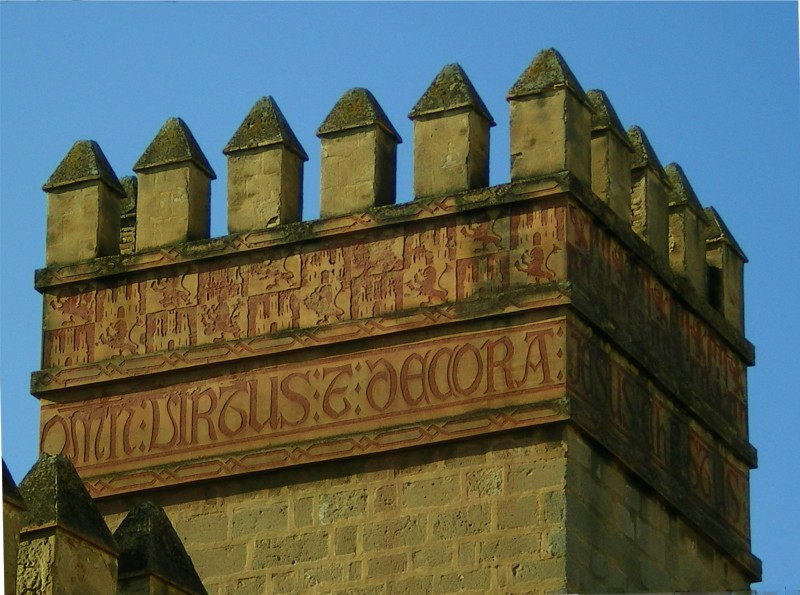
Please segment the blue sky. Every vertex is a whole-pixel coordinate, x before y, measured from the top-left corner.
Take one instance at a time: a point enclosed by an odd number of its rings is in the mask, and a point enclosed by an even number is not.
[[[41,187],[76,139],[96,139],[119,176],[125,176],[168,116],[184,118],[220,178],[212,185],[212,235],[225,235],[225,158],[220,152],[258,97],[273,95],[310,157],[305,174],[305,219],[318,217],[319,145],[314,133],[342,92],[359,85],[372,91],[405,141],[399,148],[398,201],[411,199],[411,124],[406,115],[443,65],[460,62],[499,125],[492,129],[491,183],[508,181],[508,111],[505,94],[539,49],[558,48],[585,89],[605,89],[625,126],[643,127],[663,163],[680,162],[704,205],[715,205],[751,260],[746,270],[747,336],[757,347],[757,364],[749,373],[751,442],[759,449],[759,468],[751,474],[753,550],[764,562],[764,582],[755,587],[766,591],[800,590],[800,486],[798,300],[800,285],[797,221],[800,214],[800,110],[797,3],[776,3],[480,3],[0,3],[0,373],[3,456],[18,482],[36,458],[37,401],[28,395],[29,373],[39,367],[41,300],[33,288],[33,271],[44,264],[45,197]]]

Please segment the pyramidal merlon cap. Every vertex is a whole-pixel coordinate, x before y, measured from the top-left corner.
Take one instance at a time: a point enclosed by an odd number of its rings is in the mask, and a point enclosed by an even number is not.
[[[119,549],[118,570],[120,577],[152,574],[161,577],[190,592],[199,595],[205,595],[206,591],[183,544],[163,510],[153,503],[145,502],[132,508],[113,535]]]
[[[367,126],[377,125],[382,128],[399,143],[402,141],[399,135],[371,92],[363,88],[354,88],[345,92],[337,102],[315,134],[319,137],[345,130]]]
[[[81,140],[74,143],[69,151],[43,186],[43,190],[47,191],[85,181],[101,180],[112,189],[120,195],[125,195],[117,177],[108,161],[97,143],[91,140]]]
[[[585,98],[585,93],[561,55],[553,47],[541,51],[534,59],[508,92],[507,99],[516,99],[530,95],[542,93],[563,87],[568,87],[580,98]]]
[[[304,161],[308,161],[308,156],[293,132],[280,109],[271,96],[261,98],[257,101],[224,149],[222,153],[227,154],[242,150],[269,146],[275,144],[284,143],[286,147],[301,157]]]
[[[705,211],[709,224],[706,229],[706,241],[725,241],[742,259],[744,263],[749,262],[747,257],[720,215],[714,207],[707,207]]]
[[[19,485],[19,490],[27,507],[27,524],[37,526],[58,525],[68,529],[109,550],[116,551],[116,545],[104,520],[69,459],[62,455],[51,455],[43,452],[35,464]]]
[[[706,215],[694,190],[687,178],[681,166],[676,163],[670,163],[664,169],[666,175],[673,189],[675,200],[670,204],[681,205],[688,205],[701,219],[706,220]]]
[[[604,91],[600,90],[591,90],[586,93],[587,101],[593,110],[591,122],[593,130],[612,128],[621,134],[626,143],[630,146],[630,142],[626,135],[625,130],[616,112]]]
[[[649,166],[653,168],[663,176],[663,167],[646,135],[640,127],[636,126],[632,126],[627,130],[627,135],[634,149],[634,154],[630,164],[632,169]]]
[[[134,172],[146,171],[151,168],[169,164],[192,162],[212,179],[216,179],[216,175],[185,122],[179,118],[172,117],[168,119],[133,167]]]
[[[445,66],[437,75],[434,80],[410,112],[409,116],[412,120],[419,116],[465,107],[472,108],[494,126],[494,120],[466,74],[459,64],[454,63]]]

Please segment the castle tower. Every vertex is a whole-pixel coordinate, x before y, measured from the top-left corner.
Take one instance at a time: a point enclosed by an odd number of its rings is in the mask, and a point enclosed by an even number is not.
[[[41,402],[41,449],[70,458],[112,530],[138,504],[150,499],[163,508],[209,593],[349,592],[353,593],[743,591],[760,578],[760,562],[750,551],[748,478],[757,454],[748,441],[746,375],[755,351],[743,335],[742,251],[715,209],[703,210],[680,166],[663,168],[641,127],[625,130],[605,93],[584,91],[558,51],[544,50],[510,89],[511,182],[488,188],[488,132],[494,121],[461,67],[446,66],[413,109],[414,192],[402,188],[395,206],[395,158],[399,137],[375,98],[364,88],[346,92],[317,131],[321,139],[322,219],[297,222],[303,151],[271,98],[261,99],[225,150],[238,169],[228,179],[228,194],[232,235],[206,241],[208,188],[214,174],[183,121],[171,118],[136,165],[140,184],[118,184],[92,144],[98,171],[79,183],[124,195],[124,253],[59,251],[35,277],[44,299],[42,369],[32,375],[32,392]],[[118,205],[100,200],[98,221],[120,215]],[[95,238],[96,220],[78,220],[76,233]],[[158,196],[180,206],[162,214]]]

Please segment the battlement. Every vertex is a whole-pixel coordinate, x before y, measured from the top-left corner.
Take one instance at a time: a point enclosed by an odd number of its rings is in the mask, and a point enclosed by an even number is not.
[[[60,277],[75,278],[74,271],[88,268],[85,261],[104,256],[138,255],[102,263],[103,272],[134,270],[139,262],[157,263],[159,252],[216,256],[222,245],[244,247],[258,244],[253,236],[277,238],[288,233],[298,239],[313,237],[318,229],[336,227],[335,221],[285,228],[301,218],[303,163],[308,156],[272,97],[259,99],[223,151],[228,157],[228,226],[231,236],[209,239],[210,183],[216,176],[185,122],[170,117],[133,167],[138,177],[119,180],[95,141],[77,141],[43,187],[48,196],[47,270],[40,272],[38,286],[43,288]],[[585,93],[560,55],[552,49],[540,53],[507,93],[511,114],[511,181],[516,182],[552,177],[569,179],[569,188],[590,200],[599,198],[616,216],[617,222],[632,229],[647,245],[657,259],[690,284],[699,299],[713,305],[736,330],[742,331],[741,264],[734,249],[727,259],[717,258],[710,224],[678,164],[668,176],[642,129],[634,125],[626,134],[607,96],[601,90]],[[489,129],[496,123],[462,68],[455,64],[444,67],[408,115],[414,122],[413,194],[419,202],[446,195],[453,197],[486,188],[489,180]],[[376,207],[395,204],[396,145],[402,141],[378,102],[367,89],[351,89],[340,98],[317,132],[321,140],[321,216],[326,219],[369,217]],[[728,298],[720,298],[721,284],[709,281],[708,268],[723,272]],[[407,204],[379,213],[381,218],[401,217],[413,208]],[[340,221],[341,228],[352,228],[351,222]],[[286,229],[284,234],[266,232],[272,229]]]
[[[231,478],[283,468],[436,444],[555,424],[580,429],[712,540],[750,578],[761,572],[749,549],[748,471],[757,461],[747,430],[746,368],[754,363],[754,347],[743,337],[743,266],[747,259],[715,209],[704,208],[679,164],[663,165],[641,127],[625,128],[604,91],[584,91],[562,57],[553,49],[540,52],[509,90],[510,182],[489,186],[489,132],[496,122],[461,66],[445,65],[409,113],[413,126],[413,189],[407,202],[396,203],[396,157],[401,138],[376,98],[365,88],[347,90],[320,126],[320,219],[301,222],[305,152],[273,97],[260,98],[226,145],[228,236],[209,238],[209,191],[216,176],[185,122],[170,117],[132,169],[137,176],[118,179],[96,142],[78,141],[45,185],[48,204],[46,267],[36,273],[36,287],[44,296],[42,368],[32,376],[31,392],[41,400],[41,450],[68,455],[94,497],[110,500],[140,491]]]

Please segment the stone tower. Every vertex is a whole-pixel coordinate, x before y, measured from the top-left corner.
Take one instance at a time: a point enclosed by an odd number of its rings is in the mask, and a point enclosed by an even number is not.
[[[745,590],[760,577],[760,562],[750,552],[748,473],[757,461],[747,433],[746,371],[755,354],[743,333],[742,272],[746,257],[715,209],[703,208],[679,165],[663,167],[641,127],[624,128],[603,91],[585,92],[556,50],[544,50],[509,90],[511,154],[510,183],[488,187],[489,132],[496,123],[461,67],[446,65],[413,108],[414,199],[395,205],[395,160],[400,137],[374,96],[364,88],[347,91],[321,125],[321,220],[300,221],[304,151],[272,97],[259,100],[227,146],[229,236],[208,238],[209,188],[215,174],[183,120],[170,118],[133,168],[138,177],[118,179],[95,142],[78,141],[48,181],[47,266],[35,275],[44,300],[42,369],[32,375],[32,393],[41,401],[41,450],[70,458],[112,530],[135,505],[151,500],[164,508],[209,593],[341,592],[350,593],[713,591]]]

